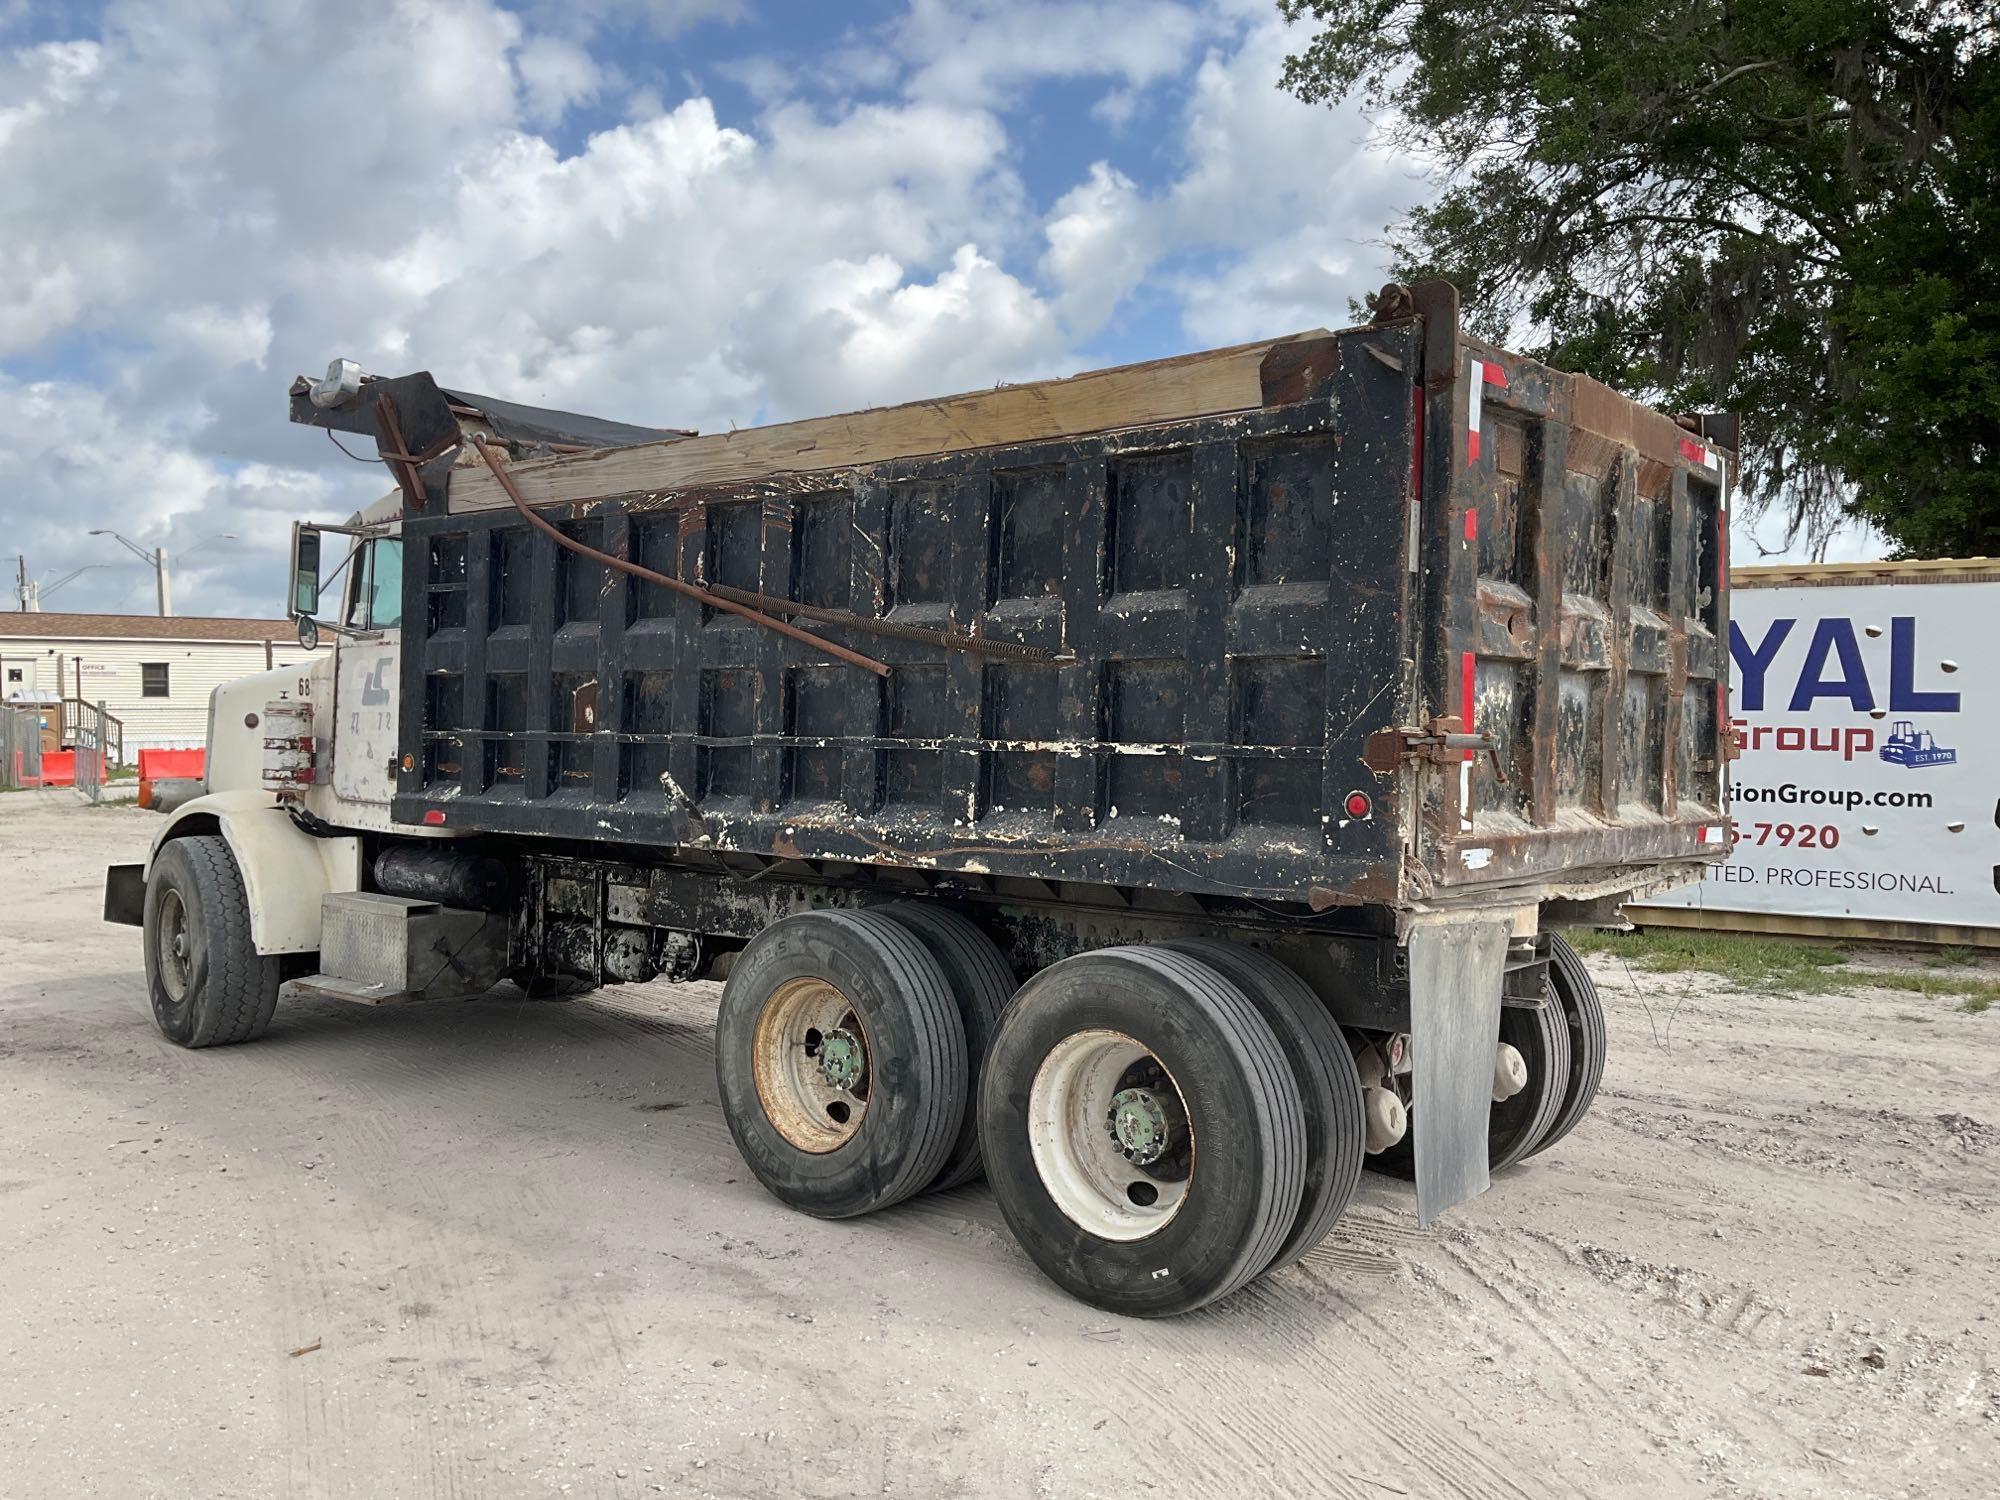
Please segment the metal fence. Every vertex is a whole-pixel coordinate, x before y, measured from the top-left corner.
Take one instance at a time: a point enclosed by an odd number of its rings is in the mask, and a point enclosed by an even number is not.
[[[40,712],[32,709],[0,707],[0,790],[14,790],[41,785],[42,770],[41,759],[42,733]]]
[[[92,804],[102,800],[107,771],[107,747],[117,738],[111,727],[115,722],[106,712],[102,700],[94,704],[85,703],[77,706],[74,745],[74,787],[79,795]]]
[[[75,697],[63,699],[60,704],[61,742],[65,748],[76,748],[79,725],[86,720],[97,726],[96,736],[104,753],[106,767],[118,767],[125,764],[125,750],[122,720],[107,713],[102,699],[94,703]]]

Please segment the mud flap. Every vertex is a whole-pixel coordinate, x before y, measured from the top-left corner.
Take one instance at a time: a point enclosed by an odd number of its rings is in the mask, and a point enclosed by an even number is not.
[[[1419,1222],[1428,1226],[1450,1208],[1484,1191],[1488,1185],[1488,1132],[1509,926],[1506,922],[1459,922],[1418,925],[1407,941],[1412,1002],[1413,1130]]]
[[[141,864],[118,864],[107,867],[102,919],[107,922],[142,927],[145,893],[145,866]]]

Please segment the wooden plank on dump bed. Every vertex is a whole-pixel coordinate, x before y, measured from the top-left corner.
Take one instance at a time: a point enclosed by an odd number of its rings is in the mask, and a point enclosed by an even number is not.
[[[606,449],[514,466],[509,470],[530,505],[552,504],[766,477],[783,473],[860,466],[888,460],[1096,433],[1304,399],[1330,378],[1338,344],[1325,330],[1313,330],[1277,339],[1040,382],[689,439]],[[505,507],[511,503],[496,479],[483,469],[459,468],[451,476],[449,510],[460,513]]]

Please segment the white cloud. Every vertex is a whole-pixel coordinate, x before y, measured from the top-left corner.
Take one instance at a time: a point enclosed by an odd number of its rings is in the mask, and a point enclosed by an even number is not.
[[[75,568],[91,567],[48,600],[48,609],[115,609],[149,613],[153,604],[153,574],[109,537],[89,537],[90,528],[114,529],[150,547],[166,545],[182,612],[272,614],[290,519],[305,514],[337,519],[382,488],[378,470],[341,485],[310,469],[255,463],[236,465],[198,455],[172,420],[134,416],[113,395],[70,382],[21,382],[0,374],[0,471],[17,477],[7,509],[6,546],[29,557],[32,575],[48,584]],[[237,533],[236,540],[210,539],[223,530]]]
[[[1190,346],[1220,345],[1312,326],[1340,326],[1349,320],[1348,301],[1367,292],[1383,257],[1377,241],[1386,225],[1415,194],[1417,170],[1370,140],[1370,128],[1357,110],[1310,107],[1274,87],[1284,56],[1300,37],[1272,12],[1259,9],[1227,45],[1211,46],[1194,71],[1181,116],[1178,173],[1163,191],[1147,196],[1107,162],[1094,164],[1087,179],[1057,203],[1049,219],[1043,267],[1073,325],[1087,326],[1107,318],[1122,299],[1150,278],[1175,294]],[[1190,249],[1201,269],[1161,274],[1160,265]]]
[[[1058,290],[1059,306],[1070,325],[1088,330],[1101,324],[1143,278],[1160,247],[1150,220],[1155,219],[1132,180],[1105,161],[1092,164],[1088,178],[1056,203],[1046,227],[1047,249],[1042,260],[1043,272]]]
[[[0,370],[65,371],[58,381],[2,375],[0,529],[42,575],[108,559],[90,524],[176,548],[215,530],[244,535],[188,561],[180,596],[184,609],[263,609],[288,518],[300,509],[336,517],[386,488],[386,477],[277,417],[282,382],[342,354],[382,372],[426,367],[460,387],[643,422],[721,428],[1066,372],[1148,281],[1182,306],[1184,330],[1153,330],[1147,351],[1338,319],[1400,188],[1394,176],[1353,162],[1358,122],[1297,104],[1274,88],[1284,41],[1274,14],[1229,0],[915,1],[900,23],[843,40],[843,61],[812,60],[814,87],[790,89],[767,58],[744,62],[764,113],[727,125],[699,92],[666,106],[628,83],[603,27],[678,29],[740,11],[733,3],[600,3],[512,12],[489,0],[416,0],[359,10],[307,0],[113,0],[95,39],[0,53],[0,163],[9,190],[0,236]],[[1110,140],[1080,181],[1038,204],[1024,185],[1010,110],[1042,79],[1099,80],[1113,116],[1165,121],[1166,135],[1129,146]],[[118,602],[113,575],[89,573],[61,596],[73,606]],[[582,105],[613,119],[565,155],[554,143]],[[1159,268],[1212,263],[1205,277]]]
[[[595,101],[606,82],[605,73],[582,46],[566,39],[540,36],[528,38],[516,53],[515,63],[524,91],[526,121],[534,125],[558,123],[571,108]]]
[[[989,105],[1023,84],[1046,78],[1116,77],[1129,86],[1146,86],[1177,73],[1214,23],[1203,8],[1165,0],[914,0],[895,30],[895,47],[917,69],[908,87],[914,97]]]
[[[536,19],[544,24],[587,31],[607,24],[640,26],[659,36],[673,37],[705,21],[733,22],[742,19],[750,8],[745,0],[547,0],[535,8]]]

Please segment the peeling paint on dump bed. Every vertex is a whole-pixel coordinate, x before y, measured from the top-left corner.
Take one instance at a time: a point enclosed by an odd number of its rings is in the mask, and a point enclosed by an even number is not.
[[[657,572],[859,619],[797,623],[890,666],[881,680],[755,625],[564,551],[508,510],[410,517],[405,619],[424,623],[405,659],[400,822],[453,798],[455,827],[728,854],[1339,907],[1458,899],[1518,903],[1579,868],[1697,860],[1720,794],[1721,726],[1692,706],[1722,666],[1720,589],[1697,533],[1721,503],[1711,479],[1657,449],[1656,417],[1626,421],[1594,386],[1577,443],[1570,378],[1460,340],[1434,313],[1339,335],[1339,358],[1261,410],[1005,448],[576,503],[555,512],[565,532]],[[1370,768],[1363,747],[1384,730],[1418,737],[1443,718],[1491,748]],[[1031,647],[1058,660],[1003,659],[950,648],[935,632]],[[1478,455],[1468,463],[1465,358],[1507,379],[1480,382]],[[1627,847],[1624,807],[1643,809],[1641,844]],[[869,631],[870,620],[934,633],[910,640]],[[1659,752],[1630,750],[1633,722]],[[1344,815],[1359,790],[1373,815]]]

